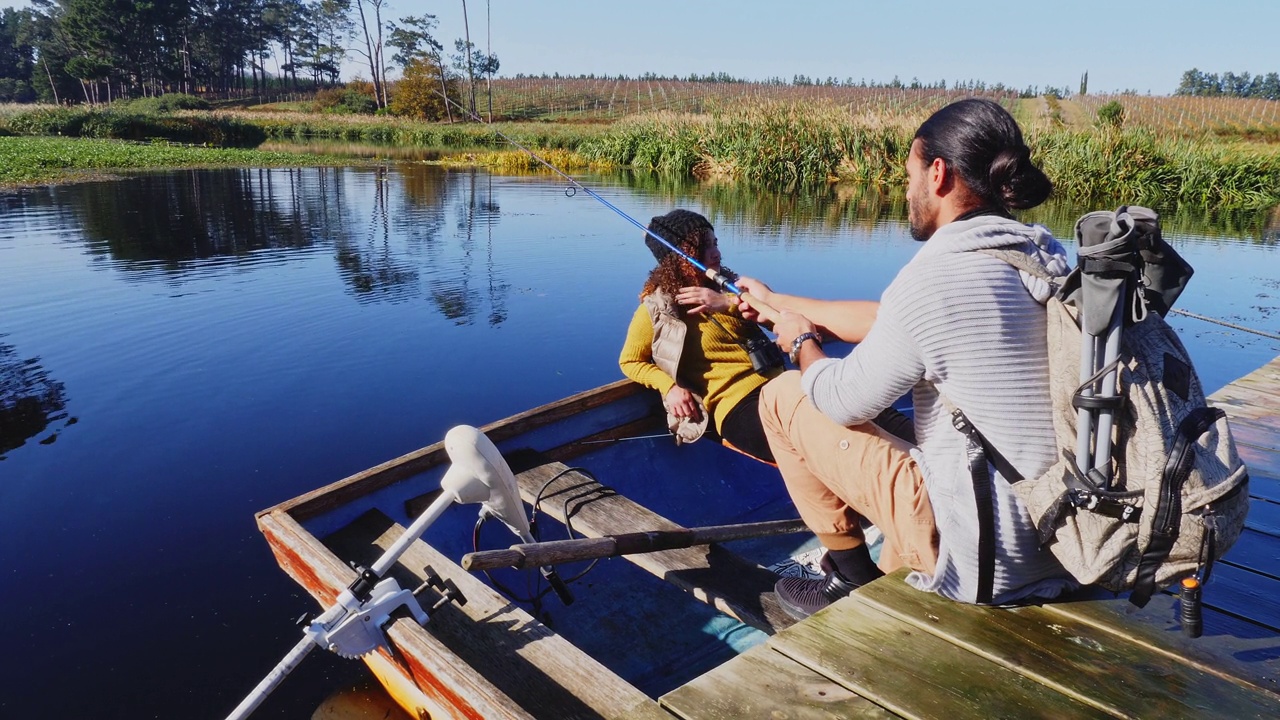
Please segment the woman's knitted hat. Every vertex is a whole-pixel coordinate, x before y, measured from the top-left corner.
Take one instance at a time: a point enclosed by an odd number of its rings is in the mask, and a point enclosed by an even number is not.
[[[701,231],[714,229],[712,225],[704,216],[692,211],[681,209],[676,209],[664,215],[653,217],[647,228],[671,244],[687,252],[696,259],[700,259],[701,249]],[[671,253],[670,249],[646,233],[644,237],[645,243],[658,262]],[[691,247],[686,247],[686,241],[691,239]]]

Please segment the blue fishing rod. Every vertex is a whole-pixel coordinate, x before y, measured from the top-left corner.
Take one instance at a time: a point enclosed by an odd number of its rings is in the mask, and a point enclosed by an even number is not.
[[[778,311],[750,294],[739,289],[729,277],[716,270],[711,269],[697,259],[691,256],[610,202],[527,147],[496,128],[492,122],[487,122],[479,115],[449,98],[446,94],[438,90],[433,91],[449,103],[476,122],[486,126],[505,141],[518,149],[549,170],[565,179],[574,191],[580,190],[609,209],[694,267],[711,280],[719,287],[741,298],[748,300],[752,308],[757,311],[761,319],[773,323],[780,317]]]

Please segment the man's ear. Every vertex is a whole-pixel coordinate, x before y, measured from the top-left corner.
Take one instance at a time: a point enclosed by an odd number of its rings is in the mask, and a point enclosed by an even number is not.
[[[947,165],[944,159],[939,157],[934,159],[927,171],[928,186],[935,195],[945,195],[950,191],[954,184],[954,177],[953,173]]]

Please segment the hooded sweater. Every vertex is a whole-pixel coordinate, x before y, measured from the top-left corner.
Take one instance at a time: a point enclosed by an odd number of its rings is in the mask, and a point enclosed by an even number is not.
[[[939,557],[934,575],[912,572],[906,580],[915,587],[968,603],[977,601],[979,527],[964,435],[953,427],[947,403],[961,409],[982,434],[1025,478],[1040,475],[1056,460],[1057,450],[1051,414],[1044,302],[1051,292],[1046,283],[978,250],[988,248],[1022,250],[1058,277],[1069,271],[1065,250],[1044,227],[1025,225],[1003,217],[985,215],[949,224],[938,229],[884,292],[874,325],[866,337],[847,357],[817,361],[804,372],[801,383],[816,408],[846,427],[867,421],[908,391],[912,392],[918,445],[911,451],[921,470],[934,511],[939,539]],[[999,604],[1030,597],[1052,597],[1076,585],[1048,550],[1041,550],[1032,521],[1006,481],[992,468],[996,553],[993,602]]]

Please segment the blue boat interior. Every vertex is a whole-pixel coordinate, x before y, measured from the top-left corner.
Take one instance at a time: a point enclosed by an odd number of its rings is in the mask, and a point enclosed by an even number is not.
[[[664,433],[657,393],[641,392],[586,410],[496,443],[505,455],[569,447],[575,457],[564,464],[580,469],[624,497],[686,528],[796,518],[796,513],[776,468],[709,440],[677,447]],[[492,571],[493,579],[522,601],[522,606],[578,647],[653,698],[659,696],[764,641],[766,634],[693,599],[684,591],[621,558],[609,558],[589,568],[586,562],[560,566],[560,576],[570,580],[575,602],[566,606],[552,593],[534,604],[527,599],[548,589],[536,571],[514,570]],[[408,479],[390,485],[302,523],[310,533],[320,538],[342,528],[368,510],[376,508],[406,527],[413,521],[405,507],[409,501],[437,489],[448,464],[443,463]],[[478,505],[454,505],[426,531],[422,540],[455,561],[472,550],[504,548],[520,541],[498,521],[485,522],[475,544]],[[817,545],[809,533],[727,542],[727,549],[765,568]],[[540,541],[568,538],[566,528],[544,512],[537,512],[536,532]],[[630,437],[586,442],[581,439],[623,426],[649,429]]]

